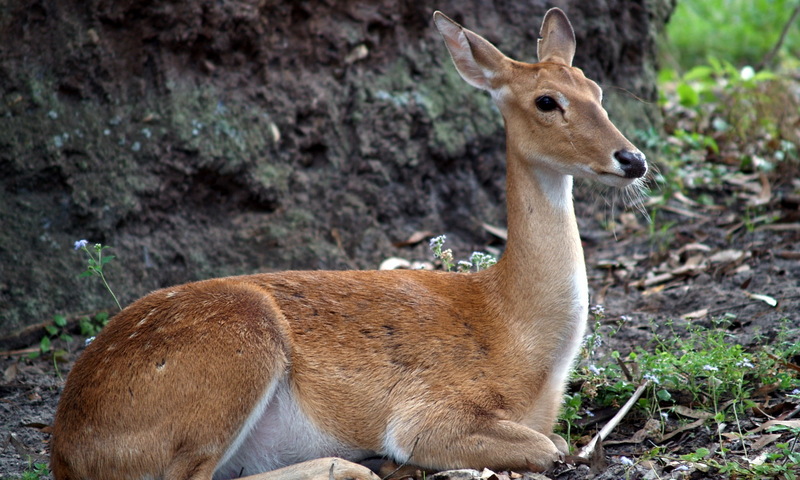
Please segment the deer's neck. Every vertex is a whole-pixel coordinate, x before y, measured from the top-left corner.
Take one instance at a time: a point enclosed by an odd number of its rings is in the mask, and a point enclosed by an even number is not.
[[[560,174],[546,167],[534,169],[527,165],[513,149],[509,149],[507,164],[508,242],[502,260],[493,268],[495,295],[505,318],[518,333],[530,349],[557,348],[569,350],[570,361],[584,332],[588,305],[587,281],[583,254],[572,199],[572,177]]]

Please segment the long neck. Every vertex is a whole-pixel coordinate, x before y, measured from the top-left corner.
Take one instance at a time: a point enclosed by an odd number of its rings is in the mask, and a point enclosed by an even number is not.
[[[572,178],[540,165],[533,168],[524,161],[521,153],[514,149],[513,143],[509,142],[507,158],[508,243],[501,261],[492,269],[495,297],[506,321],[514,325],[533,343],[540,344],[554,341],[558,344],[575,334],[582,335],[588,306],[585,265],[572,200]]]

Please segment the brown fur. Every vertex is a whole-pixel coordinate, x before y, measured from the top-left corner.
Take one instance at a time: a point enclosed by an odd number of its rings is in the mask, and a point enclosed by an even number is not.
[[[215,279],[159,290],[137,301],[118,314],[76,362],[63,392],[54,427],[51,464],[55,479],[209,478],[259,403],[277,382],[286,382],[290,397],[319,434],[354,449],[382,453],[427,468],[483,467],[545,469],[563,454],[567,444],[552,433],[561,400],[564,379],[583,333],[587,307],[585,269],[571,198],[571,174],[579,174],[619,186],[632,182],[614,161],[613,152],[636,149],[613,127],[599,103],[600,89],[571,64],[575,38],[563,12],[550,12],[543,28],[552,38],[540,47],[541,63],[530,65],[509,60],[486,41],[439,14],[434,18],[461,74],[470,83],[493,93],[507,126],[509,243],[502,260],[494,268],[475,274],[410,271],[287,272]],[[559,111],[538,111],[535,99],[547,94],[563,101]],[[298,468],[276,472],[277,478],[298,478]],[[351,475],[369,479],[366,469],[355,472]]]

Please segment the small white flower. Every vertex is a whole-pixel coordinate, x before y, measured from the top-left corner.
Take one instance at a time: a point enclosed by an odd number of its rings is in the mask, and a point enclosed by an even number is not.
[[[794,389],[791,393],[791,395],[800,395],[800,389]]]
[[[593,417],[596,415],[593,412],[587,409],[585,412],[585,414],[589,417]]]
[[[689,469],[690,468],[686,465],[680,465],[675,468],[672,470],[677,472],[682,471],[688,471]]]
[[[736,366],[739,367],[754,368],[754,364],[749,360],[747,358],[736,363]]]
[[[84,239],[82,239],[75,242],[74,243],[74,248],[75,250],[79,250],[87,246],[89,242]]]
[[[93,337],[88,337],[85,341],[85,346],[87,346],[95,340],[95,336],[91,336]]]
[[[664,419],[668,419],[668,415],[669,416],[667,412],[660,412],[660,416]]]
[[[620,462],[624,465],[629,466],[633,466],[634,464],[633,460],[625,456],[621,456],[620,458]]]
[[[755,75],[755,71],[753,67],[751,66],[744,66],[740,72],[740,75],[741,79],[746,81],[752,79]]]
[[[595,375],[600,375],[604,370],[604,368],[599,368],[592,364],[587,367],[590,372]]]
[[[446,239],[446,235],[441,235],[431,239],[429,244],[431,249],[438,248],[436,247],[441,248],[441,246],[445,243]]]
[[[648,373],[643,375],[643,378],[655,384],[660,384],[660,381],[658,377],[652,374]]]
[[[719,370],[718,367],[717,367],[710,365],[707,364],[702,367],[705,371],[715,372]]]
[[[604,307],[605,306],[597,304],[599,305],[595,305],[590,308],[591,313],[595,315],[604,315],[605,311]]]

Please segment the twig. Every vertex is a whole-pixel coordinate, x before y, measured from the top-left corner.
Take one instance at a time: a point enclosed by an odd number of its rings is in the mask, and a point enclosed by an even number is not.
[[[769,65],[777,54],[786,39],[789,29],[794,23],[800,13],[800,3],[798,3],[788,21],[784,26],[780,36],[777,42],[770,52],[764,57],[758,67],[758,71]]]
[[[630,398],[619,411],[598,433],[579,453],[577,457],[588,459],[592,454],[598,442],[602,442],[613,430],[627,414],[632,407],[641,396],[651,381],[647,380],[640,385]]]

